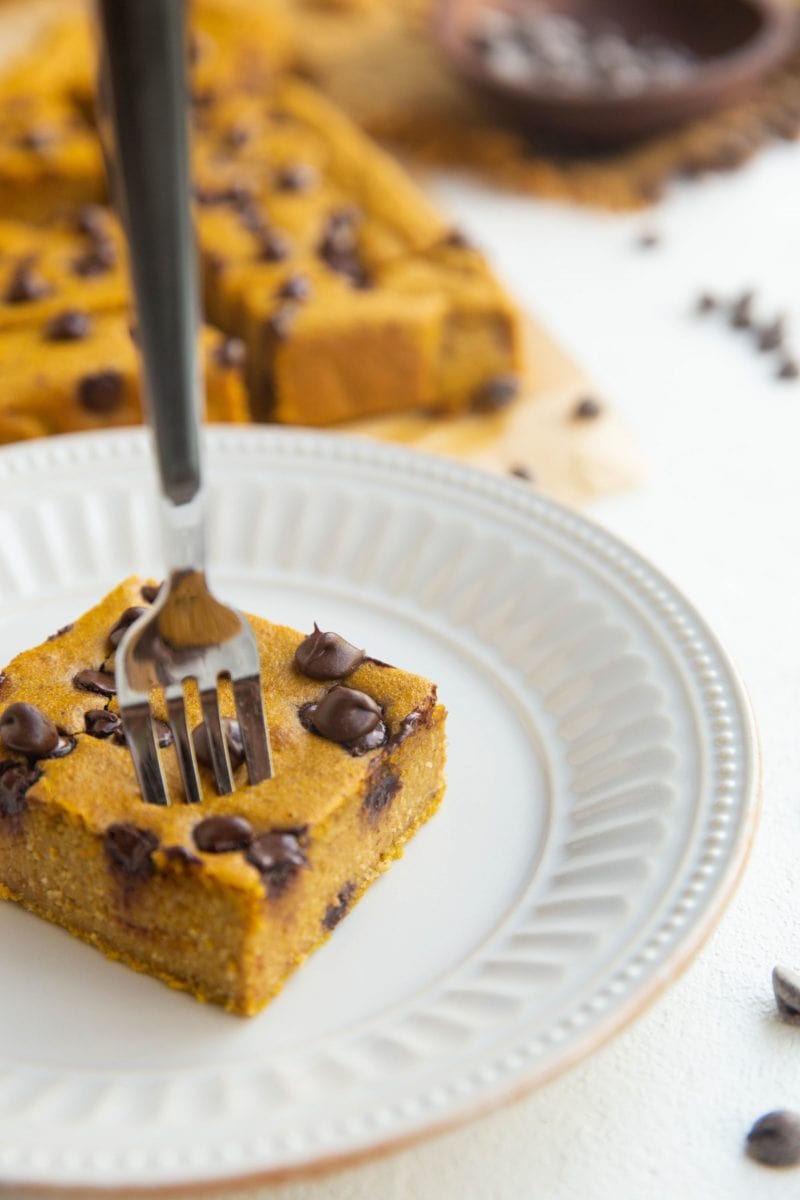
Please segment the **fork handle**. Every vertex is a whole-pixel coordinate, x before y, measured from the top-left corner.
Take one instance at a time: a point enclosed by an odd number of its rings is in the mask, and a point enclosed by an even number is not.
[[[106,105],[114,134],[115,150],[111,186],[127,232],[138,319],[137,336],[142,353],[150,422],[153,427],[162,492],[173,505],[187,505],[201,490],[199,427],[201,392],[197,345],[198,335],[197,267],[191,217],[187,128],[186,38],[183,0],[98,0],[104,54],[101,66],[101,102]]]

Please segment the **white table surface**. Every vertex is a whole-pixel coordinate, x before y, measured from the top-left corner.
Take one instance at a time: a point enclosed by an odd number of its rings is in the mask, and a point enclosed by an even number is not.
[[[752,1120],[773,1107],[800,1107],[800,1032],[775,1017],[769,974],[776,961],[800,966],[800,385],[773,381],[774,362],[715,319],[694,320],[691,306],[702,288],[729,294],[755,286],[763,314],[789,310],[800,356],[800,146],[774,148],[737,175],[680,188],[651,214],[613,217],[491,193],[447,179],[436,186],[441,201],[485,248],[520,299],[547,322],[629,420],[649,460],[649,482],[639,491],[594,505],[593,514],[664,569],[706,615],[732,653],[750,690],[761,730],[765,764],[763,817],[745,879],[718,930],[687,972],[650,1011],[598,1053],[533,1096],[467,1127],[394,1156],[322,1180],[257,1191],[273,1200],[618,1200],[741,1200],[800,1196],[800,1172],[772,1172],[748,1162],[741,1149]],[[659,231],[664,243],[650,252],[637,250],[634,238],[645,228]]]

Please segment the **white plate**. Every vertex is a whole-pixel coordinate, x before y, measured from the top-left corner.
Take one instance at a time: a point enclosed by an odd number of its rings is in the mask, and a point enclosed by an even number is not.
[[[467,1118],[556,1074],[630,1020],[683,967],[716,920],[742,866],[756,814],[757,754],[750,709],[728,660],[699,616],[662,576],[609,535],[521,484],[373,443],[296,432],[214,429],[209,436],[212,576],[222,595],[282,622],[335,628],[376,656],[435,677],[450,714],[449,788],[441,811],[333,936],[260,1017],[243,1022],[118,966],[12,905],[0,905],[0,1182],[79,1187],[150,1186],[287,1173],[329,1161],[357,1158]],[[126,573],[160,571],[147,442],[138,430],[34,442],[0,453],[0,662],[68,621]]]

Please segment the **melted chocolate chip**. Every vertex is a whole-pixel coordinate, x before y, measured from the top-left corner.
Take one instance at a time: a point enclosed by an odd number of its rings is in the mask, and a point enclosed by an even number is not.
[[[199,823],[193,830],[193,839],[198,848],[203,852],[217,854],[245,849],[253,843],[254,832],[251,824],[246,818],[234,815],[219,815],[207,818]]]
[[[80,690],[95,693],[107,697],[113,697],[116,693],[116,684],[114,675],[107,671],[91,669],[85,669],[78,672],[73,678],[73,685]]]
[[[33,258],[27,258],[19,263],[12,275],[4,297],[5,301],[12,304],[30,302],[51,295],[54,288],[35,270]]]
[[[235,337],[226,337],[217,347],[214,352],[215,361],[223,368],[239,368],[243,366],[246,358],[246,347],[242,339]]]
[[[310,708],[308,715],[315,731],[327,739],[340,743],[350,743],[373,732],[382,722],[382,710],[375,700],[363,692],[336,684],[318,703],[305,707]]]
[[[116,723],[108,729],[108,733],[102,733],[89,729],[88,714],[86,723],[88,732],[98,737],[109,737],[116,745],[123,746],[128,745],[122,720],[109,710],[89,710],[93,712],[105,712],[109,718],[116,718]],[[172,732],[168,724],[159,718],[151,718],[151,726],[153,730],[157,746],[162,749],[171,746],[174,740]],[[96,718],[98,728],[102,729],[105,724]],[[107,727],[112,724],[108,721]]]
[[[298,871],[307,865],[307,859],[299,839],[305,830],[274,830],[255,839],[249,847],[246,858],[262,875],[268,894],[274,897],[279,895]]]
[[[8,706],[0,716],[0,738],[5,746],[10,750],[26,754],[32,760],[50,755],[59,745],[60,737],[56,725],[34,705],[18,702]]]
[[[308,299],[312,291],[310,280],[304,275],[298,273],[287,278],[281,286],[276,290],[275,294],[279,299],[288,300],[304,300]]]
[[[96,414],[109,414],[119,407],[122,402],[124,393],[124,383],[122,374],[112,368],[82,377],[78,384],[78,397],[81,404],[87,411]]]
[[[141,596],[146,602],[151,604],[154,603],[158,596],[161,588],[161,584],[146,584],[141,587],[140,592]]]
[[[202,860],[180,845],[172,845],[163,848],[163,854],[167,860],[178,863],[189,868],[194,868],[202,866]]]
[[[315,623],[314,630],[297,648],[294,658],[294,665],[300,673],[314,679],[325,681],[340,679],[354,671],[364,659],[363,652],[335,633],[321,631]]]
[[[74,623],[68,623],[58,629],[55,633],[48,635],[47,640],[48,642],[53,641],[71,631],[74,627]]]
[[[348,881],[337,894],[337,904],[328,906],[322,921],[324,928],[330,931],[336,927],[348,912],[356,887],[352,881]]]
[[[106,709],[93,709],[85,711],[84,720],[86,732],[91,736],[100,739],[108,738],[120,732],[122,728],[122,721],[118,714]]]
[[[399,776],[387,768],[382,768],[369,783],[363,801],[363,808],[372,816],[376,816],[386,810],[402,787],[402,782]]]
[[[80,310],[67,310],[53,317],[45,326],[44,335],[47,340],[64,341],[81,340],[88,336],[92,327],[92,321],[88,314]]]
[[[285,261],[291,254],[291,243],[285,235],[274,229],[264,228],[263,226],[255,231],[258,235],[258,251],[257,256],[260,261],[273,262]]]
[[[335,211],[329,214],[323,234],[317,248],[318,254],[330,269],[350,279],[356,287],[367,287],[370,282],[369,275],[359,255],[357,228],[361,215],[358,209],[351,207],[346,209]]]
[[[517,377],[510,375],[502,375],[490,378],[477,390],[473,397],[472,404],[473,410],[477,412],[488,412],[499,411],[507,407],[519,395],[520,383]]]
[[[113,242],[107,239],[98,239],[84,254],[73,260],[72,265],[73,272],[83,278],[87,278],[106,273],[117,264],[117,255],[116,248]]]
[[[447,233],[443,239],[443,245],[447,247],[461,249],[475,249],[474,244],[464,232],[458,228],[454,228]]]
[[[104,848],[111,867],[123,875],[135,879],[145,879],[151,876],[154,869],[152,855],[158,844],[158,838],[153,832],[139,828],[130,823],[117,823],[109,826],[104,836]]]
[[[116,648],[119,644],[130,626],[142,616],[151,610],[142,606],[132,606],[125,609],[109,632],[108,639],[111,645]]]
[[[221,723],[227,746],[231,769],[235,770],[245,762],[245,755],[240,723],[232,718],[222,717]],[[199,762],[209,768],[213,767],[207,728],[204,722],[196,727],[192,734],[196,756]]]
[[[305,163],[295,163],[280,168],[275,174],[275,185],[278,190],[294,192],[304,191],[314,186],[318,180],[318,171],[313,165]]]
[[[41,778],[42,772],[37,768],[14,761],[0,762],[0,817],[14,817],[25,811],[28,806],[26,797],[29,789]]]
[[[580,421],[593,420],[599,417],[602,412],[602,407],[598,401],[591,397],[585,397],[577,403],[573,411],[573,418]]]

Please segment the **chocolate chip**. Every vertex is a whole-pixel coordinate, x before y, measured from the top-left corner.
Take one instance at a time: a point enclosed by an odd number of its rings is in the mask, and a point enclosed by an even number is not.
[[[305,300],[311,295],[312,289],[311,283],[307,276],[300,274],[296,274],[289,277],[280,285],[275,294],[279,299],[288,300]]]
[[[109,214],[105,209],[98,205],[89,204],[81,207],[76,213],[74,224],[76,231],[102,241],[107,237],[109,224],[108,220]]]
[[[55,633],[48,635],[47,640],[48,642],[53,641],[71,631],[74,627],[74,623],[68,623],[58,629]]]
[[[459,249],[467,249],[471,250],[475,248],[473,243],[463,230],[455,228],[447,233],[443,239],[443,245],[447,247]]]
[[[80,340],[88,336],[91,331],[92,325],[91,319],[87,313],[80,310],[67,310],[51,318],[45,326],[44,335],[47,340],[63,341]]]
[[[136,622],[142,616],[151,610],[142,606],[132,606],[125,609],[109,632],[108,636],[108,640],[113,647],[117,647],[130,626]]]
[[[518,479],[528,482],[535,482],[535,474],[527,467],[517,463],[509,468],[509,474]]]
[[[368,287],[371,281],[368,272],[359,255],[357,228],[361,218],[361,212],[353,206],[329,214],[323,234],[317,248],[317,253],[331,270],[346,277],[357,287]]]
[[[773,969],[772,976],[773,989],[778,1010],[783,1017],[793,1021],[800,1021],[800,973],[789,968],[777,966]]]
[[[117,745],[126,747],[127,743],[123,722],[116,714],[108,710],[91,710],[85,714],[87,732],[97,737],[108,737]],[[159,718],[151,718],[151,723],[157,746],[162,749],[171,746],[174,740],[172,732],[168,724]],[[98,714],[102,712],[106,714],[108,721],[103,722],[99,715],[91,720],[97,726],[96,730],[89,727],[90,714]],[[108,732],[99,732],[105,728]]]
[[[288,238],[282,233],[274,229],[262,226],[253,231],[258,234],[258,246],[257,257],[260,261],[273,262],[285,261],[291,254],[291,244]]]
[[[782,361],[777,373],[777,378],[781,380],[792,380],[797,379],[800,374],[800,367],[796,361],[786,356]]]
[[[4,296],[5,301],[12,304],[30,302],[51,295],[54,289],[36,270],[33,258],[26,258],[18,264],[12,275]]]
[[[758,334],[758,347],[761,352],[769,352],[782,347],[785,335],[785,319],[779,316],[776,320],[761,328]]]
[[[348,881],[337,894],[337,904],[328,906],[322,921],[324,928],[330,931],[337,926],[347,913],[356,890],[356,886],[352,881]]]
[[[226,337],[217,347],[214,352],[215,361],[223,368],[239,368],[243,366],[246,358],[246,349],[244,341],[237,337]]]
[[[140,592],[141,596],[146,602],[151,604],[155,602],[161,590],[161,584],[146,584],[141,587]]]
[[[602,412],[602,406],[597,400],[591,397],[585,397],[578,402],[574,408],[572,413],[573,419],[581,421],[594,420],[598,418]]]
[[[124,394],[124,379],[119,371],[108,369],[84,377],[79,381],[77,390],[79,401],[86,410],[95,414],[109,414],[119,407],[122,402]]]
[[[275,175],[275,185],[278,190],[296,192],[308,190],[316,184],[319,177],[317,169],[311,164],[303,163],[293,163],[280,168]]]
[[[363,692],[340,685],[336,685],[312,707],[313,711],[308,714],[315,731],[329,740],[341,743],[349,743],[361,738],[375,730],[382,722],[382,710],[375,700]]]
[[[245,849],[253,842],[253,827],[246,818],[234,815],[219,815],[207,818],[194,827],[193,834],[194,842],[201,851],[215,854]]]
[[[59,733],[55,724],[43,713],[33,705],[20,702],[16,702],[7,707],[0,717],[0,738],[7,749],[25,754],[32,759],[46,757],[56,749],[59,743]]]
[[[107,697],[113,697],[116,693],[116,684],[114,675],[107,671],[91,669],[85,669],[80,671],[74,676],[72,681],[74,686],[81,690],[98,694]]]
[[[0,763],[0,816],[9,817],[15,816],[26,810],[28,806],[26,796],[29,789],[41,778],[42,772],[37,768],[26,765],[16,761],[7,761]]]
[[[520,383],[517,377],[510,375],[503,375],[490,378],[474,393],[472,400],[472,409],[477,412],[492,412],[504,409],[518,396],[520,388]]]
[[[154,851],[158,846],[158,838],[153,832],[139,828],[128,822],[112,824],[106,831],[104,837],[104,848],[111,867],[126,876],[138,879],[146,879],[152,875],[154,868],[152,857]]]
[[[746,1149],[748,1156],[765,1166],[786,1167],[800,1164],[800,1115],[787,1110],[776,1110],[766,1114],[757,1120],[747,1135]]]
[[[71,265],[73,272],[83,278],[87,278],[106,273],[117,264],[117,255],[116,248],[113,242],[107,239],[98,239],[89,250],[72,261]]]
[[[193,868],[202,866],[202,860],[180,845],[171,845],[163,848],[162,852],[167,860],[178,863],[186,867]]]
[[[118,714],[106,709],[91,709],[84,712],[84,720],[86,732],[91,736],[100,739],[108,738],[118,733],[122,728],[122,721]]]
[[[706,292],[700,295],[696,303],[696,311],[700,314],[706,314],[715,310],[719,307],[719,302],[717,298],[710,293]]]
[[[734,303],[731,308],[729,322],[734,328],[743,329],[751,327],[752,323],[752,307],[755,297],[753,291],[747,291],[740,296]]]
[[[245,762],[245,755],[240,723],[232,718],[222,717],[221,723],[227,746],[231,769],[235,770]],[[205,722],[196,727],[192,734],[196,756],[199,762],[209,768],[213,767],[207,728]]]
[[[297,648],[294,658],[294,665],[300,673],[314,679],[326,681],[340,679],[354,671],[362,661],[364,656],[362,651],[335,633],[321,631],[315,623],[314,630]]]
[[[221,142],[229,149],[238,149],[244,146],[251,138],[252,132],[248,127],[241,123],[237,123],[230,126],[221,133]]]
[[[55,144],[59,139],[57,131],[50,127],[44,125],[27,130],[19,139],[19,144],[22,148],[35,151],[39,151]]]
[[[653,231],[646,231],[639,234],[635,243],[639,249],[647,250],[655,248],[661,244],[661,237]]]
[[[298,306],[293,304],[283,304],[265,323],[266,329],[279,341],[285,340],[290,334],[298,312]]]
[[[273,897],[279,895],[299,870],[307,866],[307,858],[299,840],[303,831],[295,830],[274,830],[255,839],[247,851],[246,860],[261,873],[268,892]]]
[[[372,816],[376,816],[383,812],[391,803],[402,787],[402,782],[399,776],[389,769],[384,767],[368,785],[363,801],[363,808]]]

